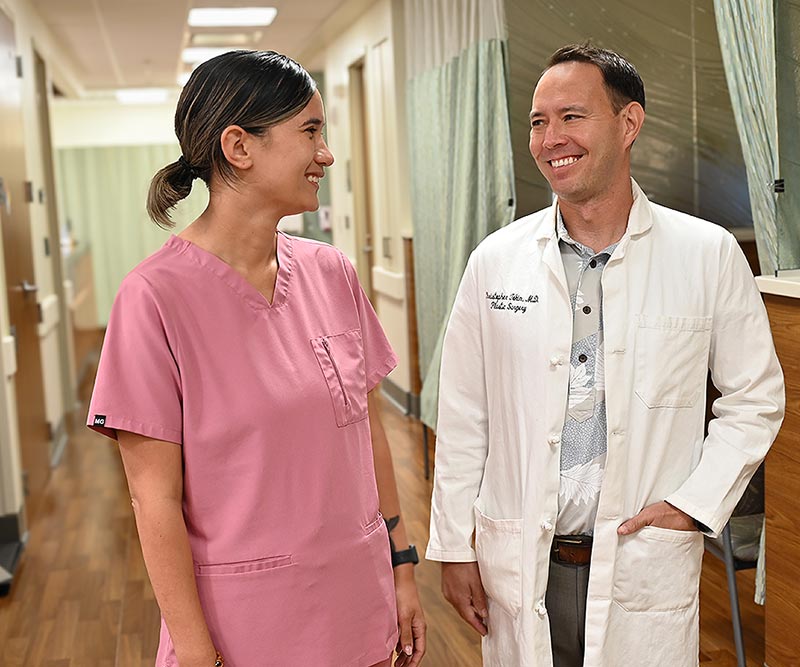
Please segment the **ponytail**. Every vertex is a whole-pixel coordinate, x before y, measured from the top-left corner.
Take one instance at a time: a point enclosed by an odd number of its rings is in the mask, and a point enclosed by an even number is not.
[[[168,230],[174,228],[175,224],[171,219],[169,213],[178,203],[190,194],[194,178],[198,176],[197,171],[181,156],[179,160],[164,167],[156,173],[150,184],[147,200],[147,211],[150,218],[159,226]]]

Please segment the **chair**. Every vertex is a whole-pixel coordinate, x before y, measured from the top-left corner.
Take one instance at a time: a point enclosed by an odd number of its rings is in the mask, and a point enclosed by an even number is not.
[[[705,547],[710,553],[719,558],[725,563],[729,591],[734,639],[737,657],[737,667],[746,667],[746,658],[738,597],[736,578],[736,571],[756,568],[764,516],[764,467],[762,463],[751,480],[728,522],[719,537],[713,539],[706,536]]]

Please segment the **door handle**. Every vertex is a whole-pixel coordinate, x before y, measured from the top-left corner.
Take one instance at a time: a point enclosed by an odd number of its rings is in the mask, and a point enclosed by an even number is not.
[[[38,285],[29,282],[25,279],[17,286],[10,288],[14,291],[21,292],[26,296],[30,294],[38,292]]]

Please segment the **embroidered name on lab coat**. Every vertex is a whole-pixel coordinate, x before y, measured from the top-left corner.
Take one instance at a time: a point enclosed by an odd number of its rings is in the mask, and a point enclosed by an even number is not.
[[[509,311],[515,313],[525,313],[529,305],[538,303],[539,299],[538,295],[529,294],[525,295],[517,293],[492,292],[486,291],[484,296],[489,303],[490,310],[500,310]]]

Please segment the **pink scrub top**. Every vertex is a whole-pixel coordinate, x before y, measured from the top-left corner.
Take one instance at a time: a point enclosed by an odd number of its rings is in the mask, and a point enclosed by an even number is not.
[[[272,304],[224,261],[175,236],[125,277],[112,309],[89,411],[88,426],[114,439],[117,428],[181,445],[184,469],[183,507],[201,603],[212,639],[230,667],[364,667],[386,660],[397,640],[395,596],[387,530],[379,512],[366,395],[394,368],[397,360],[348,260],[332,246],[278,234],[279,270]],[[157,667],[178,665],[170,637],[162,620]]]

